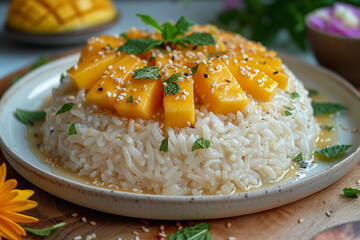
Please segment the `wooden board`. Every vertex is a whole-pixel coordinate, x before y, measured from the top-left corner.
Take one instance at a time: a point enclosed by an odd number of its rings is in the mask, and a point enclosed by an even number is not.
[[[65,221],[67,225],[53,232],[51,236],[45,239],[72,239],[77,236],[81,236],[84,240],[88,234],[96,233],[96,239],[133,239],[138,232],[141,239],[155,239],[160,231],[160,226],[164,225],[166,234],[170,234],[176,231],[179,225],[185,226],[200,222],[210,222],[212,229],[213,239],[226,239],[231,236],[237,239],[253,239],[257,240],[272,239],[310,239],[316,234],[330,227],[344,223],[360,220],[360,199],[351,199],[343,196],[342,189],[346,187],[355,187],[360,188],[356,183],[360,178],[360,162],[354,169],[341,179],[329,187],[306,198],[290,204],[270,210],[254,214],[231,218],[215,220],[193,221],[163,221],[147,220],[124,217],[103,213],[78,206],[51,195],[28,182],[13,170],[0,151],[0,164],[5,162],[8,169],[7,179],[14,178],[18,180],[18,189],[33,189],[35,193],[32,199],[39,203],[38,207],[24,213],[41,219],[37,223],[21,225],[33,228],[41,228],[51,226],[59,222]],[[0,80],[0,94],[9,86],[13,77],[26,73],[29,68],[24,68]],[[40,239],[29,234],[25,239]],[[72,52],[51,58],[61,57],[76,52]],[[144,232],[141,227],[146,227],[150,232]],[[325,212],[330,212],[332,216],[327,216]],[[82,222],[82,217],[86,218],[87,222]],[[90,221],[96,222],[95,226],[91,225]],[[299,219],[303,219],[303,223],[299,223]],[[76,218],[71,215],[77,213]],[[359,238],[346,238],[350,240]]]

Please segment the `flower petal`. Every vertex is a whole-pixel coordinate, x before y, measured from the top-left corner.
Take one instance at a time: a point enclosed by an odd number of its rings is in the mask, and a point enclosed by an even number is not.
[[[10,179],[8,180],[3,184],[2,185],[1,187],[0,185],[0,195],[2,195],[6,194],[12,190],[17,186],[17,181],[14,179]]]
[[[9,205],[18,194],[19,193],[15,192],[11,191],[11,192],[4,196],[0,196],[1,201],[0,202],[0,209],[2,209],[8,205]]]
[[[26,234],[25,230],[17,224],[9,219],[3,216],[0,216],[0,234],[4,236],[6,238],[14,240],[20,240],[22,239],[21,235],[25,236]]]
[[[0,186],[4,183],[6,176],[6,166],[4,162],[0,167]]]
[[[31,216],[29,216],[17,213],[6,211],[0,211],[0,215],[1,215],[15,222],[28,223],[37,222],[38,220],[38,219]]]
[[[28,210],[33,208],[37,206],[38,205],[37,202],[29,200],[21,200],[23,201],[18,201],[12,202],[8,205],[7,205],[5,209],[1,209],[4,210],[14,212],[20,212]]]
[[[34,193],[34,191],[32,190],[23,190],[13,189],[15,190],[11,190],[16,192],[19,194],[16,197],[16,199],[23,200],[27,199],[33,195]]]

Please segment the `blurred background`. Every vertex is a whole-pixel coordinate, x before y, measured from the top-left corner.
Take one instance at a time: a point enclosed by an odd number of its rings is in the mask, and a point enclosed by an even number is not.
[[[43,0],[39,1],[48,7],[47,11],[54,11],[57,19],[70,14],[71,10],[60,10],[54,2],[69,2],[73,5],[78,4],[78,12],[83,8],[84,12],[89,11],[91,3],[93,8],[91,11],[99,10],[100,6],[108,4],[116,8],[117,19],[110,17],[111,12],[95,13],[88,17],[89,23],[74,22],[74,26],[70,24],[68,29],[62,29],[58,32],[47,33],[41,32],[33,32],[32,25],[43,12],[35,3],[39,0],[16,0],[12,1],[0,0],[0,78],[1,78],[22,67],[33,63],[42,56],[49,56],[80,48],[88,37],[101,34],[120,34],[133,26],[148,29],[135,14],[138,13],[151,15],[159,22],[165,22],[169,20],[175,20],[184,15],[199,24],[212,23],[222,28],[243,34],[250,39],[262,42],[268,48],[293,55],[312,64],[317,63],[309,47],[306,33],[305,18],[308,13],[321,7],[333,5],[336,1],[332,0],[193,0],[127,0],[117,0],[113,1],[107,0]],[[355,6],[360,6],[360,0],[342,0]],[[99,26],[93,27],[96,18],[98,22],[105,21]],[[77,29],[82,25],[90,24],[88,29]],[[107,19],[100,19],[107,15]],[[52,28],[57,32],[56,26]],[[48,19],[50,24],[52,19]]]

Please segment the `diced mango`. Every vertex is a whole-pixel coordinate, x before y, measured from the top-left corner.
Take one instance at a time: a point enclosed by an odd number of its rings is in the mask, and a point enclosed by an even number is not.
[[[165,74],[169,76],[163,79],[165,81],[172,75],[178,72],[182,72],[182,76],[177,81],[180,87],[180,91],[175,95],[171,94],[167,96],[164,96],[163,102],[164,114],[164,124],[165,128],[170,127],[184,127],[195,124],[195,108],[194,99],[193,84],[193,80],[187,69],[179,68],[177,72],[172,68],[170,69],[166,69]]]
[[[130,79],[129,84],[125,83],[126,89],[125,94],[126,94],[125,98],[121,101],[114,104],[114,106],[119,115],[125,117],[134,118],[151,119],[153,115],[157,109],[161,108],[161,104],[163,99],[163,86],[161,80],[149,79]],[[132,102],[127,102],[127,101],[131,95]]]
[[[200,97],[205,104],[210,104],[208,109],[215,113],[226,114],[230,112],[235,112],[241,110],[248,104],[249,100],[244,93],[242,89],[238,83],[225,64],[219,61],[207,64],[203,62],[199,64],[196,74],[194,75],[195,85],[196,92],[198,97]]]
[[[113,67],[94,84],[86,95],[86,99],[90,102],[96,104],[101,107],[116,111],[114,106],[115,102],[120,102],[125,97],[121,95],[122,91],[124,88],[124,82],[130,79],[132,74],[131,72],[138,68],[145,66],[141,59],[133,55],[125,55],[122,57],[112,65]]]
[[[278,86],[278,83],[274,81],[265,74],[254,68],[249,67],[247,64],[239,61],[231,61],[228,67],[230,71],[240,85],[242,89],[255,98],[267,102],[271,100],[275,94]]]
[[[108,35],[102,35],[104,36],[93,37],[88,40],[86,45],[83,47],[80,58],[79,62],[83,61],[90,57],[95,56],[101,57],[101,54],[111,51],[111,49],[115,50],[126,42],[125,41],[124,39],[118,36]]]
[[[103,75],[104,71],[118,59],[116,53],[112,53],[107,55],[104,55],[104,57],[96,56],[89,58],[89,60],[81,62],[77,65],[67,70],[67,74],[72,81],[80,88],[83,88],[87,90],[91,88],[98,79]]]

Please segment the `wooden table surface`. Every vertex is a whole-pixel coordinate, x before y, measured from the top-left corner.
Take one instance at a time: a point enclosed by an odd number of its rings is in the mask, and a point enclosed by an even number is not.
[[[7,179],[12,178],[17,179],[19,189],[31,189],[36,192],[30,199],[37,201],[39,206],[24,213],[39,218],[40,222],[21,225],[33,228],[42,228],[51,226],[59,222],[66,222],[66,226],[56,230],[51,236],[44,239],[72,239],[77,236],[81,236],[84,240],[88,234],[96,233],[96,239],[116,239],[120,237],[124,240],[133,239],[139,234],[140,239],[156,239],[161,225],[164,225],[166,234],[175,233],[178,225],[185,226],[200,222],[210,222],[212,229],[213,239],[227,239],[232,236],[238,239],[253,239],[257,240],[272,239],[311,239],[316,234],[330,227],[347,222],[360,221],[360,199],[353,199],[344,197],[341,190],[346,187],[360,187],[357,182],[360,178],[360,163],[340,180],[327,188],[306,198],[290,204],[270,210],[254,214],[224,219],[196,221],[162,221],[138,219],[107,214],[79,206],[56,197],[38,188],[19,175],[9,164],[0,151],[0,164],[5,162],[8,169]],[[27,72],[29,68],[24,68],[0,80],[0,94],[9,86],[13,76],[21,75]],[[29,234],[25,239],[41,239]],[[142,227],[148,228],[150,232],[143,232]],[[325,212],[330,212],[332,216],[327,216]],[[82,217],[86,218],[87,222],[82,222]],[[299,223],[300,218],[304,220]],[[95,223],[90,224],[91,220]]]

